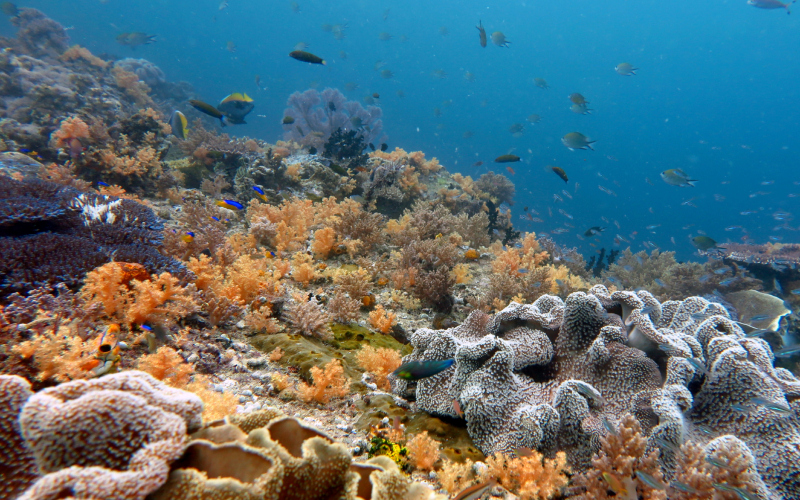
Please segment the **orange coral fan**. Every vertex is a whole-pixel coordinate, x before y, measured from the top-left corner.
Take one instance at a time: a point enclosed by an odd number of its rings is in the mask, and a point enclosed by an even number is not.
[[[71,141],[74,139],[78,140],[90,138],[89,126],[79,117],[69,117],[62,121],[59,129],[52,133],[52,137],[55,141],[55,147],[58,148],[69,146]]]
[[[334,229],[329,227],[321,229],[314,232],[314,240],[311,246],[312,251],[319,257],[325,259],[327,258],[336,242],[336,233]]]
[[[310,371],[314,384],[310,385],[303,382],[298,388],[298,394],[301,399],[306,402],[316,401],[322,404],[327,404],[333,397],[345,397],[349,392],[350,386],[350,382],[344,374],[344,369],[339,359],[333,359],[325,365],[324,370],[317,367],[312,367]]]
[[[185,362],[183,358],[173,348],[166,346],[162,346],[153,354],[146,355],[139,360],[137,364],[137,369],[148,373],[157,379],[177,388],[185,388],[190,381],[194,368],[191,364]]]
[[[368,345],[364,345],[359,351],[356,356],[358,364],[365,370],[371,373],[375,376],[376,385],[381,389],[387,391],[391,390],[391,385],[388,379],[388,375],[398,368],[401,364],[402,360],[399,352],[393,349],[385,348],[380,348],[376,349]]]
[[[79,59],[83,59],[92,65],[105,69],[109,63],[94,55],[87,49],[76,44],[67,49],[59,58],[63,61],[74,61]]]
[[[382,333],[387,334],[391,331],[393,326],[397,323],[396,315],[392,312],[387,312],[382,305],[378,305],[374,310],[369,313],[369,322],[374,328]]]
[[[435,463],[439,458],[440,454],[439,449],[439,442],[429,437],[427,430],[421,433],[414,436],[406,445],[408,452],[408,459],[412,466],[419,470],[428,471],[432,470]]]
[[[658,457],[659,451],[655,450],[646,455],[647,441],[641,432],[641,426],[636,418],[629,414],[623,417],[618,426],[617,433],[600,438],[602,447],[592,460],[593,468],[574,477],[575,484],[585,488],[586,492],[576,498],[580,500],[610,499],[626,494],[618,490],[615,496],[608,496],[609,487],[622,489],[643,500],[667,500],[666,491],[653,488],[634,475],[637,470],[650,475],[658,481],[664,483],[664,477],[658,465]]]
[[[529,456],[510,458],[500,454],[489,457],[486,461],[487,469],[481,474],[481,481],[485,481],[493,477],[505,488],[517,494],[521,500],[546,499],[555,495],[569,482],[565,473],[569,472],[566,462],[566,454],[559,451],[554,459],[545,459],[539,452],[533,451]]]

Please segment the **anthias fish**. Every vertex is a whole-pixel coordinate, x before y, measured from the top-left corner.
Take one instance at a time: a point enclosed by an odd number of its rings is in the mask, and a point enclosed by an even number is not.
[[[311,53],[304,51],[298,50],[290,52],[289,56],[297,60],[308,63],[315,64],[325,65],[327,61]]]
[[[448,360],[425,361],[412,361],[404,364],[392,373],[399,378],[407,380],[417,380],[435,375],[447,369],[455,363],[455,359],[446,359]]]

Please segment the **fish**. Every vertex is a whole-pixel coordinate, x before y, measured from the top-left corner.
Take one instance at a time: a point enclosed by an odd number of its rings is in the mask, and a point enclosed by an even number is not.
[[[540,115],[533,113],[527,117],[527,121],[534,124],[538,123],[542,120],[541,119]]]
[[[742,500],[757,500],[759,497],[749,492],[743,488],[731,486],[726,483],[712,483],[712,487],[720,491],[736,493],[738,497]]]
[[[561,167],[555,166],[550,166],[551,170],[559,177],[566,182],[568,182],[568,177],[566,173]]]
[[[530,448],[520,446],[515,449],[514,452],[517,456],[522,457],[528,457],[533,456],[533,450]]]
[[[654,283],[661,287],[666,287],[666,285],[661,279],[657,278],[655,278],[654,281]]]
[[[589,108],[585,105],[583,105],[573,104],[570,108],[570,109],[573,113],[585,115],[590,114],[594,110]]]
[[[385,143],[381,143],[379,149],[381,150],[379,151],[385,152],[388,148],[388,144],[384,142]]]
[[[709,373],[701,360],[697,358],[686,358],[686,361],[690,363],[694,369],[702,375]]]
[[[592,143],[596,142],[595,140],[591,140],[580,132],[571,132],[562,137],[562,143],[568,148],[572,150],[587,150],[585,149],[594,150],[591,146]]]
[[[660,481],[651,475],[642,471],[636,470],[635,474],[637,478],[652,488],[659,490],[665,490],[666,486]]]
[[[669,169],[660,173],[660,176],[664,182],[670,185],[681,187],[694,187],[697,180],[691,179],[688,176],[682,169]]]
[[[219,200],[214,203],[222,208],[226,208],[232,210],[241,210],[245,207],[240,203],[236,201],[232,200],[225,199],[223,200]]]
[[[406,380],[417,380],[435,375],[445,370],[454,364],[456,360],[452,359],[428,361],[413,361],[403,364],[393,372],[393,375]]]
[[[453,399],[453,407],[454,411],[459,418],[464,418],[464,414],[462,409],[461,408],[460,404],[457,399]]]
[[[746,334],[746,337],[751,338],[760,336],[769,333],[775,333],[777,332],[771,330],[765,329],[756,329]]]
[[[282,120],[282,124],[285,125],[290,125],[294,123],[295,122],[295,118],[291,116],[284,116]]]
[[[620,75],[625,76],[631,76],[636,75],[635,71],[639,69],[634,67],[630,63],[624,62],[619,64],[615,67],[615,71]]]
[[[547,81],[543,78],[534,78],[533,81],[535,86],[542,89],[548,89],[549,85]]]
[[[326,61],[323,59],[311,53],[304,51],[296,50],[289,53],[289,56],[295,59],[300,61],[309,63],[314,64],[326,65]]]
[[[511,42],[506,39],[504,34],[500,31],[496,31],[491,34],[491,39],[493,43],[498,46],[507,48]]]
[[[511,175],[515,175],[515,171],[511,166],[507,166],[506,169]]]
[[[222,1],[219,5],[218,10],[221,11],[227,8],[229,5],[227,0],[222,0]]]
[[[585,384],[579,383],[572,386],[578,393],[585,397],[593,400],[601,405],[606,405],[606,399],[597,391],[591,387]],[[563,287],[563,282],[558,285]],[[556,280],[557,282],[562,280]]]
[[[117,35],[116,39],[117,43],[134,48],[141,45],[150,44],[156,41],[156,35],[149,35],[143,32],[125,32]]]
[[[710,249],[717,248],[717,242],[711,238],[702,234],[691,239],[692,243],[697,249],[702,251],[706,251]]]
[[[680,454],[680,447],[675,443],[673,443],[662,438],[657,436],[653,436],[653,440],[657,443],[659,447],[665,450],[670,451],[676,454]]]
[[[578,105],[583,106],[589,103],[582,94],[578,93],[573,93],[568,96],[569,100],[573,103]]]
[[[608,420],[607,417],[603,417],[602,422],[604,428],[606,429],[608,433],[616,436],[618,432],[616,428],[613,423]]]
[[[494,487],[497,483],[496,479],[493,478],[488,481],[469,487],[461,491],[453,500],[476,500],[480,498],[489,490]]]
[[[253,190],[256,191],[258,197],[264,201],[264,202],[268,202],[268,200],[263,190],[258,186],[253,185],[255,186],[252,186]]]
[[[601,185],[598,185],[598,187],[601,191],[605,193],[613,196],[617,196],[615,192]]]
[[[220,120],[223,127],[227,125],[224,120],[225,115],[216,108],[202,101],[192,99],[194,100],[189,100],[189,104],[196,109],[212,117]]]
[[[727,286],[735,282],[738,279],[736,277],[732,277],[720,281],[719,284],[719,285],[723,286]]]
[[[714,466],[725,470],[732,471],[732,469],[728,463],[723,462],[723,461],[712,456],[706,456],[705,461]]]
[[[783,402],[773,401],[765,398],[757,397],[751,397],[750,402],[752,403],[784,416],[792,415],[793,411],[792,408],[782,403]]]
[[[770,10],[783,8],[787,10],[787,15],[791,13],[790,8],[790,3],[783,3],[778,0],[748,0],[747,4],[757,8]]]
[[[505,163],[518,162],[522,159],[520,157],[512,154],[505,154],[507,155],[502,155],[497,157],[494,161],[497,163]]]
[[[796,296],[800,295],[800,288],[798,288],[790,291],[791,294]]]
[[[700,491],[684,483],[680,482],[674,479],[670,484],[671,487],[680,491],[692,494],[699,495]]]
[[[485,30],[482,26],[482,22],[480,21],[479,20],[479,25],[475,27],[478,29],[479,33],[479,39],[481,47],[485,48],[487,45],[487,36]]]
[[[245,116],[251,112],[254,108],[253,99],[249,97],[246,93],[232,93],[223,99],[216,108],[220,112],[227,117],[229,123],[234,124],[247,124],[244,120]]]
[[[172,114],[170,118],[169,123],[171,127],[172,134],[181,139],[186,139],[188,132],[188,122],[185,116],[181,111],[175,110]]]
[[[0,4],[0,10],[6,15],[10,17],[14,17],[18,15],[19,11],[16,5],[11,2],[7,1]]]
[[[191,231],[187,231],[184,235],[181,236],[181,239],[187,243],[190,243],[194,241],[195,234]]]
[[[233,41],[230,41],[226,42],[226,49],[228,52],[235,53],[237,49],[237,47]]]
[[[602,475],[603,478],[616,495],[623,496],[623,497],[628,495],[628,491],[617,477],[605,471]]]

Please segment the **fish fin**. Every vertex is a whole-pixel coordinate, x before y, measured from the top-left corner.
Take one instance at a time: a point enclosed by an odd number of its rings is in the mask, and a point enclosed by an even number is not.
[[[687,185],[691,187],[695,187],[695,185],[694,183],[698,181],[696,180],[687,179],[686,182]]]
[[[223,116],[220,117],[221,125],[222,127],[226,127],[227,125],[225,121],[225,117]]]

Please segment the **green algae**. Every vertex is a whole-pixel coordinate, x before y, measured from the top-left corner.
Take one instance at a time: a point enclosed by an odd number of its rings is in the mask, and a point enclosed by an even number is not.
[[[314,366],[322,367],[333,359],[341,360],[346,375],[356,383],[353,388],[359,390],[367,390],[360,382],[363,371],[356,362],[356,354],[362,346],[369,345],[375,348],[385,347],[400,351],[401,357],[410,354],[411,347],[400,343],[394,338],[354,324],[346,325],[332,323],[330,327],[334,338],[327,342],[317,338],[306,337],[298,334],[282,333],[269,335],[263,334],[253,337],[251,341],[253,346],[263,352],[268,353],[279,347],[285,352],[281,360],[282,364],[297,367],[302,378],[310,382],[310,369]]]
[[[355,425],[362,430],[368,430],[372,427],[377,427],[383,418],[388,417],[392,422],[396,416],[405,426],[406,436],[409,438],[426,430],[430,436],[441,443],[440,449],[443,455],[453,461],[462,462],[468,459],[475,461],[484,460],[485,456],[477,449],[469,436],[464,422],[453,419],[436,417],[423,412],[411,412],[395,404],[393,398],[388,395],[371,395],[355,404],[361,414]]]

